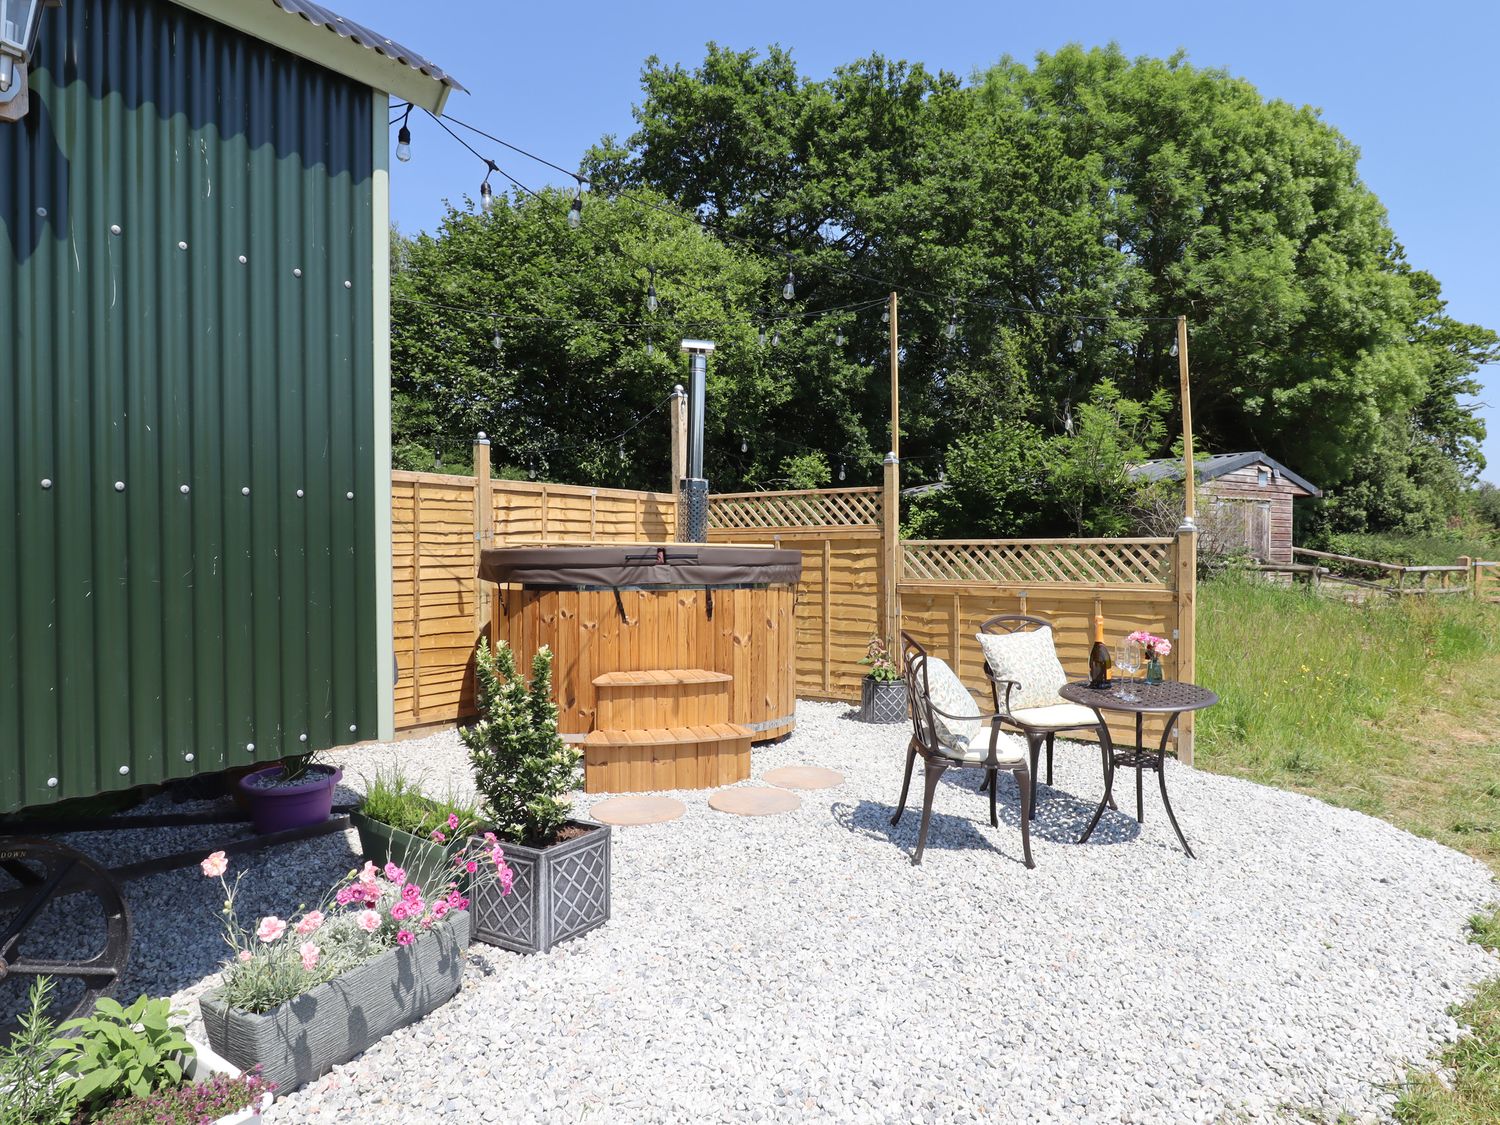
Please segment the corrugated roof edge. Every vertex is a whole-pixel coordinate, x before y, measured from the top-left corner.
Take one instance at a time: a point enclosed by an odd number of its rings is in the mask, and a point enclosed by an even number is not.
[[[427,59],[368,28],[307,0],[172,0],[176,4],[382,92],[435,113],[441,113],[452,90],[466,90],[460,83]]]
[[[300,16],[315,26],[322,27],[435,80],[452,89],[468,92],[461,84],[425,57],[367,27],[340,15],[321,5],[305,0],[271,0],[275,5],[288,13]]]

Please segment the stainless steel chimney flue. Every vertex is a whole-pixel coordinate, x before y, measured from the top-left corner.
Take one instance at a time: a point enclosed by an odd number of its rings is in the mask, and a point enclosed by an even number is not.
[[[706,376],[707,357],[716,348],[712,341],[683,339],[680,347],[688,355],[690,364],[686,478],[682,480],[680,488],[680,503],[677,538],[679,542],[707,542],[709,485],[703,474],[705,430]]]

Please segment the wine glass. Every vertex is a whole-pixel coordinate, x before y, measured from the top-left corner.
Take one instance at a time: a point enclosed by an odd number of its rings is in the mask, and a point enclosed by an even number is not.
[[[1137,641],[1121,640],[1116,647],[1115,666],[1127,679],[1123,679],[1118,698],[1125,702],[1133,702],[1139,699],[1128,687],[1128,677],[1132,677],[1141,668],[1141,647]]]

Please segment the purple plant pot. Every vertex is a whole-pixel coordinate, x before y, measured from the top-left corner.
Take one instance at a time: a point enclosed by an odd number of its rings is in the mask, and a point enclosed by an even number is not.
[[[249,808],[252,822],[257,832],[263,834],[311,826],[327,819],[331,814],[334,792],[343,775],[341,769],[313,765],[303,779],[290,785],[270,787],[255,784],[255,780],[281,772],[284,766],[277,764],[239,778],[238,787]]]

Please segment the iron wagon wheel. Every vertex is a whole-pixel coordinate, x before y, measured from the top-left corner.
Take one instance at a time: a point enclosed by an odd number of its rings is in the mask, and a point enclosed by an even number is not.
[[[131,917],[119,885],[107,870],[85,855],[65,845],[42,838],[0,837],[0,870],[16,885],[0,889],[0,983],[19,978],[28,986],[36,977],[46,976],[60,982],[76,982],[67,992],[78,997],[71,1011],[55,1018],[64,1019],[91,1011],[98,997],[108,994],[119,983],[127,966],[132,928]],[[102,912],[102,940],[96,952],[61,956],[31,956],[26,952],[28,932],[56,901],[76,896],[92,899]]]

